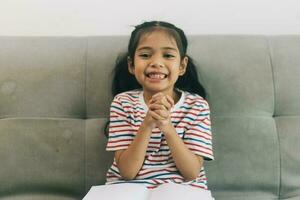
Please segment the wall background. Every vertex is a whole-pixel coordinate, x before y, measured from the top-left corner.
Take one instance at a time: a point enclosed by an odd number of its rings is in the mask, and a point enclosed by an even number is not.
[[[188,34],[264,34],[268,35],[289,34],[300,34],[300,1],[296,0],[146,0],[37,0],[0,0],[0,35],[22,35],[26,36],[39,35],[43,36],[56,35],[76,36],[95,35],[127,35],[132,31],[132,26],[148,20],[156,19],[169,21],[180,27]]]

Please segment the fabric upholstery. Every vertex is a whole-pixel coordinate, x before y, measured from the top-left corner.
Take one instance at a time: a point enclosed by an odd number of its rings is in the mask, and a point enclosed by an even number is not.
[[[99,185],[105,183],[105,174],[112,161],[113,154],[105,151],[106,139],[102,131],[109,116],[109,108],[112,97],[110,93],[111,85],[111,74],[117,55],[126,49],[128,36],[66,37],[1,37],[0,41],[0,199],[9,200],[33,199],[58,200],[81,199],[92,185]],[[258,36],[236,35],[198,35],[189,37],[189,54],[194,60],[198,67],[199,78],[207,92],[211,111],[213,142],[215,161],[205,163],[209,186],[217,200],[242,200],[300,199],[300,103],[300,52],[300,36]]]

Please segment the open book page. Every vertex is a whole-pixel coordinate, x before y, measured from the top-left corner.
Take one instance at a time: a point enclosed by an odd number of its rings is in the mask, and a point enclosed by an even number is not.
[[[163,184],[152,190],[151,189],[149,200],[164,200],[168,199],[177,200],[193,200],[197,199],[206,200],[213,200],[210,191],[186,185],[177,184],[173,183],[165,183],[167,184]]]
[[[105,185],[97,186],[93,186],[87,194],[83,199],[84,200],[128,200],[166,200],[170,199],[175,200],[193,200],[197,199],[206,200],[213,200],[210,191],[190,186],[172,183],[163,184],[154,189],[147,189],[144,185],[140,184],[128,183],[124,183],[120,184]]]
[[[121,184],[103,185],[97,186],[93,186],[87,194],[83,199],[84,200],[136,200],[148,200],[149,192],[149,191],[144,185],[131,183],[123,183]]]

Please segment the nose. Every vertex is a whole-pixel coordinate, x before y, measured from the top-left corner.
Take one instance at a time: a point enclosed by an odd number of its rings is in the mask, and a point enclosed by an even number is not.
[[[159,56],[153,56],[151,60],[149,65],[152,67],[163,67],[164,66],[162,58]]]

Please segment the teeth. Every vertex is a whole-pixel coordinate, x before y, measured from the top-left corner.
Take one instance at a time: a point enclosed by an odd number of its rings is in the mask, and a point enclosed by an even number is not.
[[[155,73],[150,73],[148,76],[153,79],[163,79],[167,76],[165,74]]]

